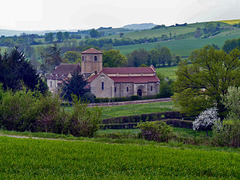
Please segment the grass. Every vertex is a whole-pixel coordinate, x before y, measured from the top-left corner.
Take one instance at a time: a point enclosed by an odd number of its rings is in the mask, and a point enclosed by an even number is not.
[[[161,74],[165,76],[165,77],[169,77],[171,79],[175,80],[176,78],[176,72],[178,67],[177,66],[174,66],[170,67],[166,67],[156,68],[156,71]]]
[[[202,149],[202,147],[187,148],[191,146],[169,147],[165,145],[152,142],[147,143],[144,145],[138,144],[119,144],[99,143],[96,141],[73,141],[30,139],[21,139],[6,137],[0,137],[0,173],[2,179],[180,179],[184,178],[189,179],[215,179],[224,178],[233,179],[240,178],[239,172],[240,168],[239,164],[240,156],[239,151],[228,152],[211,148]],[[176,146],[173,143],[168,146]]]
[[[203,48],[205,45],[214,44],[218,45],[221,49],[226,40],[231,39],[236,39],[240,37],[240,31],[238,30],[232,30],[224,32],[223,32],[213,37],[205,39],[199,39],[193,38],[180,40],[172,41],[166,41],[151,43],[139,44],[135,45],[117,46],[113,47],[116,49],[119,49],[121,53],[125,55],[132,52],[137,49],[143,48],[148,51],[154,48],[159,44],[162,46],[166,46],[167,47],[171,50],[172,54],[176,55],[177,54],[183,56],[189,56],[193,50],[201,48]]]
[[[158,103],[144,104],[137,104],[131,105],[115,106],[103,107],[102,110],[102,115],[101,119],[108,119],[108,118],[124,116],[135,115],[151,113],[162,112],[166,111],[170,111],[174,110],[174,106],[173,102],[156,102]]]

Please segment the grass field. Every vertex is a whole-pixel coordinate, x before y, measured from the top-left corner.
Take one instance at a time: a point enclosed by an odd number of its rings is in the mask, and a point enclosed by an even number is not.
[[[161,46],[165,46],[169,48],[174,56],[175,55],[177,54],[183,56],[189,56],[193,50],[201,48],[205,46],[206,45],[216,44],[217,45],[221,48],[226,40],[231,39],[235,39],[240,38],[240,30],[230,30],[232,31],[223,32],[213,37],[205,39],[197,39],[195,38],[187,39],[172,41],[166,41],[151,43],[139,44],[135,45],[117,46],[113,47],[116,49],[119,49],[121,53],[125,55],[134,51],[135,50],[142,48],[146,50],[150,50],[156,47],[156,45],[160,44]]]
[[[117,106],[103,107],[102,110],[102,114],[101,119],[105,119],[115,117],[125,116],[152,113],[160,112],[169,111],[175,110],[173,102],[157,102],[159,103],[143,104],[125,105],[121,106]]]
[[[184,179],[240,179],[240,165],[239,167],[240,156],[239,152],[229,152],[210,149],[207,150],[196,147],[192,149],[186,148],[184,146],[177,148],[158,145],[155,143],[146,145],[126,144],[118,144],[100,143],[86,140],[82,141],[45,140],[11,138],[9,137],[0,137],[0,171],[1,179]]]
[[[156,68],[156,71],[160,73],[166,77],[170,77],[168,78],[175,80],[176,78],[176,72],[178,67],[176,66],[171,66],[173,67],[168,67]]]

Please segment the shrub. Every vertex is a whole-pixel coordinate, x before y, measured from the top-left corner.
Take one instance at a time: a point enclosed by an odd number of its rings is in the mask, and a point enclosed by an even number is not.
[[[89,137],[93,137],[99,128],[99,124],[101,115],[101,109],[96,107],[97,108],[91,109],[87,109],[87,103],[81,102],[81,100],[79,100],[78,101],[77,96],[73,96],[73,111],[71,115],[70,115],[68,119],[65,123],[65,133],[67,133],[67,132],[75,136],[82,136]]]
[[[160,121],[157,121],[153,122],[146,122],[138,124],[137,127],[141,129],[142,137],[147,140],[152,140],[160,142],[168,142],[168,140],[170,140],[173,134],[173,130],[172,127],[171,127],[164,122]]]

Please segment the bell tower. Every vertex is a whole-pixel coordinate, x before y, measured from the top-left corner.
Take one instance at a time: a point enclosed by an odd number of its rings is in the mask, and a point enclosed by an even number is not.
[[[87,73],[93,73],[98,74],[102,69],[102,52],[97,50],[93,48],[91,48],[87,50],[82,52],[81,54],[82,56],[81,68],[81,72],[82,74]]]

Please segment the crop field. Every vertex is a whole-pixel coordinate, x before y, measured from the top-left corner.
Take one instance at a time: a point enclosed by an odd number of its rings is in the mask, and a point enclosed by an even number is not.
[[[232,25],[240,23],[240,19],[236,19],[234,20],[225,20],[221,21],[221,22]]]
[[[230,152],[200,149],[176,148],[153,145],[114,144],[85,141],[42,140],[38,139],[25,139],[6,137],[0,137],[0,174],[2,179],[174,179],[218,179],[222,178],[227,179],[240,179],[240,168],[239,164],[240,158],[239,152]]]
[[[106,119],[116,117],[124,116],[135,115],[160,112],[168,111],[172,111],[174,110],[174,106],[173,102],[156,102],[158,103],[144,104],[125,105],[120,106],[116,106],[102,107],[102,114],[101,119]]]
[[[226,40],[231,39],[235,39],[240,38],[240,30],[233,30],[231,31],[223,32],[213,37],[205,39],[195,39],[197,38],[179,40],[173,41],[166,41],[151,43],[139,44],[135,45],[117,46],[113,47],[116,49],[119,49],[121,53],[125,55],[134,51],[135,50],[142,48],[149,51],[150,50],[156,47],[156,45],[160,44],[161,46],[165,46],[169,48],[171,51],[173,55],[189,56],[193,50],[197,49],[202,48],[206,45],[216,44],[217,45],[221,48]]]

